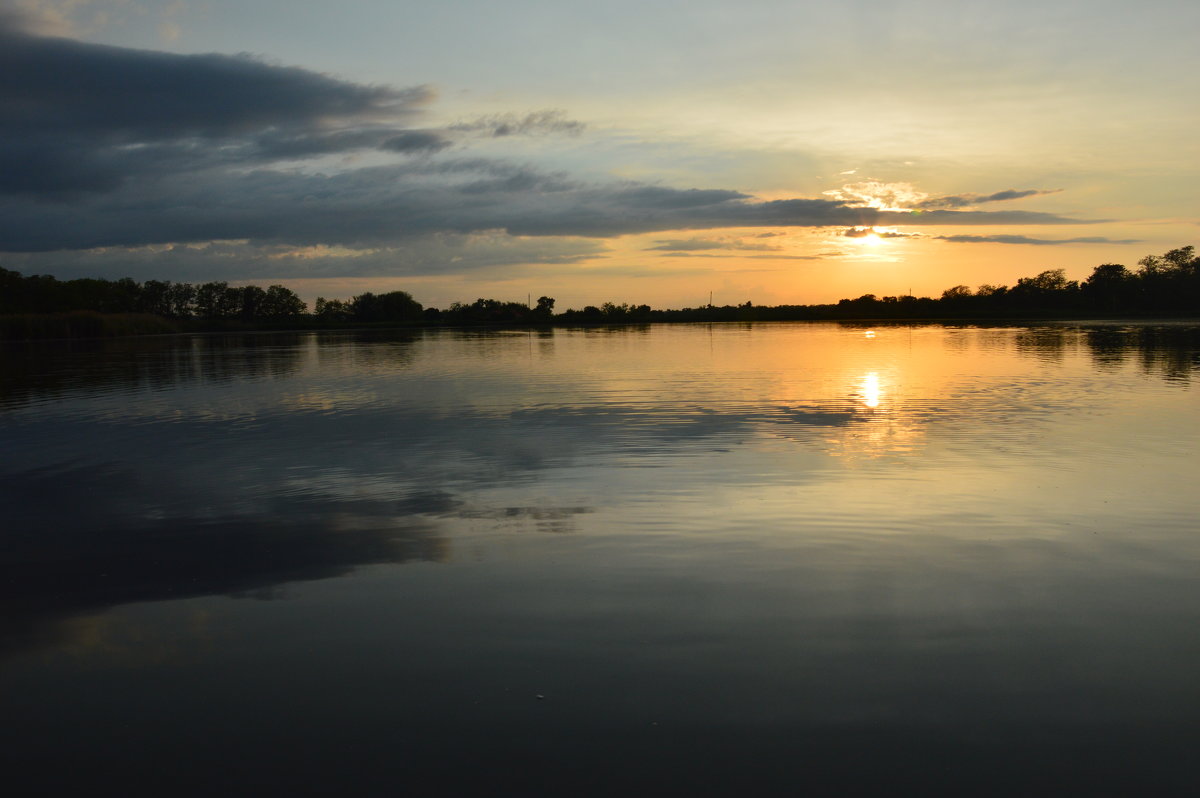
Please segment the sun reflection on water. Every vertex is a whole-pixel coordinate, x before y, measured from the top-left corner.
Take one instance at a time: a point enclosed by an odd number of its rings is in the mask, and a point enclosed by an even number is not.
[[[914,414],[893,370],[885,369],[865,372],[850,378],[849,389],[842,400],[848,403],[854,421],[829,432],[825,439],[828,452],[834,456],[851,459],[884,457],[910,454],[915,450],[924,434],[922,424]]]
[[[873,409],[879,407],[881,396],[880,382],[877,372],[870,372],[864,378],[860,386],[859,394],[863,404],[867,407]]]

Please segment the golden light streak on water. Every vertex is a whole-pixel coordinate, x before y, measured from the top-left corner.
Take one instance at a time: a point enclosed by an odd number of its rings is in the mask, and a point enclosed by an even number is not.
[[[870,372],[864,378],[860,388],[860,395],[865,406],[873,409],[879,406],[881,398],[881,392],[878,374],[874,372]]]

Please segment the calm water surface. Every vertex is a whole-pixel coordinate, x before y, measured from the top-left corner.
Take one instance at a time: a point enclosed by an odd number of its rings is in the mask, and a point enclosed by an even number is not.
[[[994,328],[762,324],[567,330],[209,336],[18,346],[0,350],[0,762],[10,783],[79,795],[109,785],[126,794],[607,795],[1192,794],[1200,729],[1199,328],[1186,325],[1071,325]]]

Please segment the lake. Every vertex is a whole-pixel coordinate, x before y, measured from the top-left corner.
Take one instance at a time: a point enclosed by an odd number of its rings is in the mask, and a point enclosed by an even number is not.
[[[1200,327],[1191,324],[893,325],[770,323],[535,330],[438,330],[196,336],[6,345],[0,352],[0,698],[5,791],[141,794],[574,795],[1190,795],[1200,734],[1200,391]]]

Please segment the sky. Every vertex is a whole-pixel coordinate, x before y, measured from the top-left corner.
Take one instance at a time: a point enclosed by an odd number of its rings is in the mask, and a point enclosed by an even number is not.
[[[401,289],[428,307],[485,297],[514,301],[550,295],[561,309],[611,301],[667,307],[737,303],[821,303],[862,295],[937,295],[950,286],[1003,285],[1054,267],[1083,280],[1097,264],[1136,262],[1200,239],[1200,49],[1200,4],[1189,0],[1006,0],[843,0],[838,3],[706,0],[538,0],[411,2],[376,0],[0,0],[0,266],[29,274],[288,285],[308,300]]]

